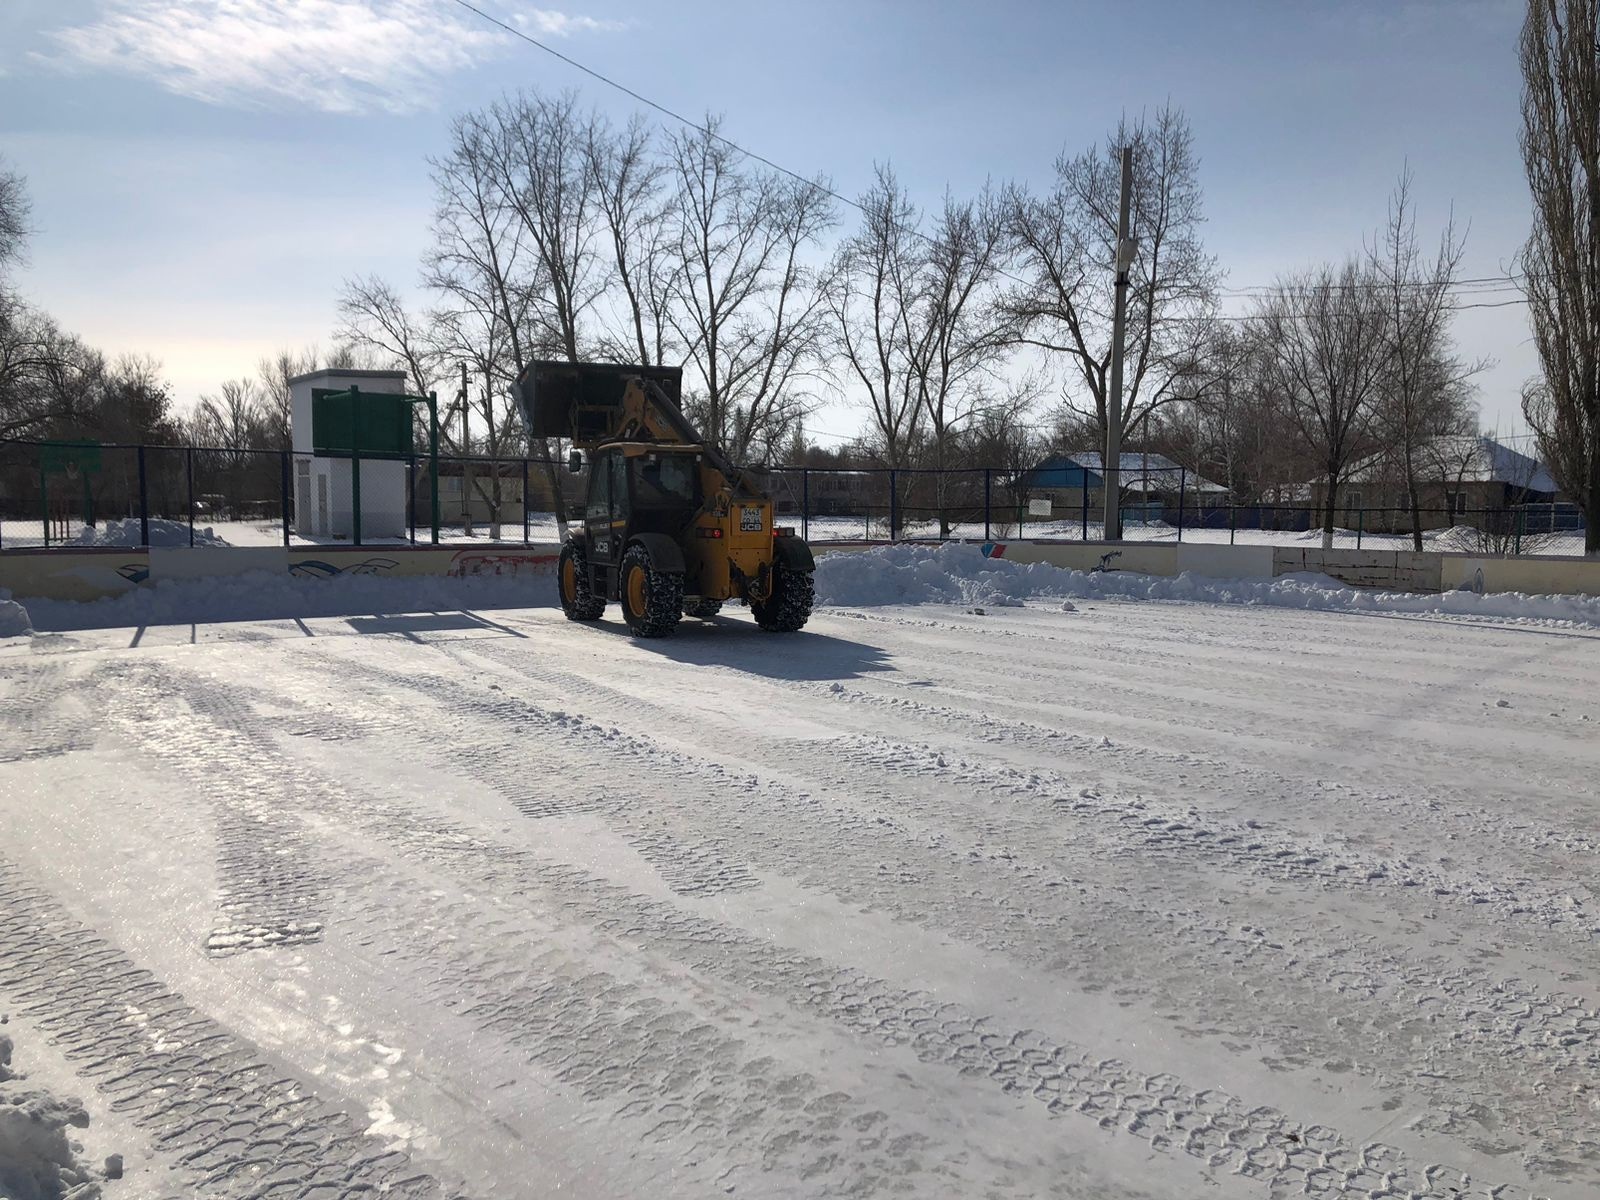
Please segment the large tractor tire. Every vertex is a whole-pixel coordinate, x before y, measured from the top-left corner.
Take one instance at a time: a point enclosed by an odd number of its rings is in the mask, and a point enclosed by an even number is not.
[[[709,619],[716,617],[723,607],[723,600],[703,599],[685,600],[683,607],[683,615],[690,618]]]
[[[620,579],[621,604],[624,616],[634,635],[640,637],[662,637],[674,632],[682,615],[684,586],[682,574],[658,570],[652,564],[648,551],[642,545],[633,545],[626,550],[621,564]]]
[[[606,605],[605,597],[596,595],[592,588],[585,553],[576,543],[569,541],[563,545],[558,562],[558,589],[562,607],[567,618],[574,621],[594,621],[603,616]]]
[[[797,570],[781,565],[774,565],[772,596],[764,602],[752,601],[750,606],[760,627],[768,632],[792,632],[800,630],[808,621],[814,602],[814,581],[811,572]]]

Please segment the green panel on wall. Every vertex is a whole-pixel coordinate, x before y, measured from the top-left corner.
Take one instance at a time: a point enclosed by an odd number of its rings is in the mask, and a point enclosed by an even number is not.
[[[312,440],[314,453],[348,454],[357,449],[364,455],[410,455],[413,449],[411,406],[406,396],[374,392],[359,392],[357,400],[360,406],[359,427],[360,446],[355,445],[356,425],[352,395],[346,390],[312,389]]]

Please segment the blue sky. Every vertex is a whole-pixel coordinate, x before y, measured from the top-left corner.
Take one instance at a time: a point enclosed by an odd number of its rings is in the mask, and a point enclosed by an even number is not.
[[[1277,273],[1357,250],[1382,221],[1395,175],[1409,162],[1428,235],[1453,211],[1469,228],[1465,276],[1506,273],[1526,232],[1529,210],[1518,151],[1517,0],[1132,0],[1067,3],[645,3],[579,0],[560,10],[505,0],[478,3],[679,112],[724,112],[727,135],[802,173],[823,172],[847,195],[866,187],[874,161],[889,160],[923,203],[1006,179],[1046,183],[1055,154],[1099,141],[1122,113],[1174,101],[1188,111],[1202,158],[1209,248],[1227,270],[1230,289],[1269,283]],[[341,279],[374,271],[409,287],[425,240],[432,195],[424,157],[441,149],[448,117],[520,86],[580,89],[586,101],[622,117],[638,105],[485,25],[449,0],[4,0],[0,5],[0,154],[28,176],[37,231],[23,283],[30,296],[95,345],[156,355],[185,403],[277,347],[329,342]],[[1485,428],[1521,429],[1516,391],[1536,367],[1522,308],[1464,311],[1455,326],[1462,352],[1498,363],[1478,379]],[[848,432],[856,418],[835,410],[819,423]]]

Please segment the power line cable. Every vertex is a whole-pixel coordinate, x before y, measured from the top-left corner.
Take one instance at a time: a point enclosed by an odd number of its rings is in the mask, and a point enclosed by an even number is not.
[[[835,200],[869,216],[870,210],[859,201],[843,195],[814,178],[809,178],[693,120],[573,58],[484,10],[469,0],[453,0],[458,6],[503,31],[686,127],[713,139],[731,149]],[[1447,292],[1460,291],[1471,294],[1481,285],[1515,285],[1531,276],[1506,274],[1456,280],[1444,286]],[[1243,285],[1238,287],[1218,289],[1218,294],[1226,298],[1252,298],[1281,291],[1277,285]],[[1392,286],[1376,282],[1318,284],[1334,289],[1378,290]],[[1452,306],[1452,311],[1474,308],[1509,307],[1526,301],[1517,299],[1498,303],[1479,303]],[[935,239],[923,231],[899,224],[891,219],[889,223],[899,230],[932,245]],[[1024,287],[1033,287],[1031,282],[1003,270],[996,273]],[[1179,318],[1183,320],[1245,320],[1249,317],[1217,315],[1209,318]],[[1425,288],[1433,285],[1421,282],[1400,285],[1409,288]],[[1511,289],[1489,287],[1477,294],[1490,294]]]
[[[571,57],[482,9],[469,0],[453,0],[458,6],[492,25],[682,125],[704,135],[749,158],[866,215],[872,215],[866,205],[827,186],[815,178],[809,178],[719,133],[709,125],[697,122]],[[1219,289],[1219,295],[1237,297],[1277,291],[1276,285],[1248,285],[1235,288]],[[1515,282],[1518,276],[1503,275],[1482,277],[1453,281],[1450,287],[1490,283]],[[931,245],[935,240],[930,234],[888,219],[893,227]],[[998,274],[1022,286],[1032,286],[1031,282],[999,269]],[[1335,288],[1379,288],[1384,284],[1329,284]]]
[[[704,135],[738,153],[868,216],[872,214],[864,204],[840,193],[815,178],[809,178],[717,132],[708,124],[701,124],[569,56],[477,6],[469,0],[453,0],[460,8],[607,86],[686,127]],[[1474,277],[1452,281],[1444,287],[1445,292],[1466,295],[1490,295],[1507,292],[1524,280],[1541,277],[1524,273]],[[1234,299],[1260,298],[1283,290],[1277,285],[1245,285],[1235,288],[1218,288],[1219,296]],[[1527,303],[1525,296],[1497,302],[1483,301],[1448,306],[1452,313],[1471,309],[1510,307]],[[1239,322],[1252,320],[1251,314],[1208,314],[1174,319],[1181,324],[1212,321]],[[1334,289],[1378,290],[1393,286],[1378,282],[1318,284]],[[889,225],[932,246],[936,239],[921,230],[901,225],[889,217]],[[1024,287],[1033,287],[1031,282],[998,268],[996,274]],[[1424,282],[1400,286],[1422,288],[1434,285]],[[847,436],[818,430],[824,436],[843,437]]]
[[[708,125],[702,125],[565,54],[483,10],[468,0],[453,0],[456,4],[509,34],[539,49],[587,75],[683,125],[715,140],[743,155],[864,213],[867,209],[858,202],[835,191],[815,179],[808,178],[721,135]],[[925,238],[919,231],[907,230]]]

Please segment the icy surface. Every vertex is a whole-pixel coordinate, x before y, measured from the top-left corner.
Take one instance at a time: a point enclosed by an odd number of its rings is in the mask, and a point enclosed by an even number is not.
[[[448,607],[320,617],[71,630],[0,646],[0,1011],[24,1012],[79,1077],[52,1088],[132,1122],[129,1164],[169,1183],[158,1195],[476,1197],[1133,1197],[1592,1198],[1600,1188],[1600,921],[1593,863],[1600,852],[1600,636],[1583,630],[1243,605],[1126,602],[1116,594],[1042,593],[1019,606],[872,604],[825,608],[800,635],[765,635],[742,613],[687,623],[672,641],[634,642],[616,620],[574,625],[551,606],[491,608],[452,582]],[[1007,599],[1017,575],[1003,571],[988,582]]]

